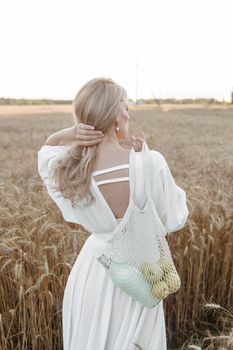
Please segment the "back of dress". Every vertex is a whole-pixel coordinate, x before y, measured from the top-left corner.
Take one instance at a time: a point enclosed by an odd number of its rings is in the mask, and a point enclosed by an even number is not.
[[[54,161],[65,154],[71,146],[54,146],[44,145],[38,152],[38,171],[43,181],[50,196],[60,209],[64,219],[69,222],[80,224],[89,232],[109,232],[115,229],[118,224],[121,220],[115,216],[112,209],[102,193],[100,186],[113,186],[119,186],[129,180],[129,174],[122,176],[123,180],[119,180],[119,165],[113,169],[105,169],[98,171],[92,173],[91,182],[91,190],[97,201],[92,205],[86,207],[84,203],[79,202],[79,208],[72,207],[70,200],[63,197],[59,192],[53,191],[51,178],[49,174],[50,169]],[[173,232],[183,227],[186,221],[188,214],[188,209],[186,203],[186,193],[175,182],[165,159],[161,153],[151,149],[151,178],[152,196],[157,212],[168,232]],[[143,208],[146,200],[142,159],[142,152],[135,152],[136,156],[136,172],[134,201],[139,208]],[[106,175],[110,174],[109,178],[116,178],[114,182],[102,181],[98,175],[102,174]],[[129,164],[123,164],[122,166],[127,173]]]

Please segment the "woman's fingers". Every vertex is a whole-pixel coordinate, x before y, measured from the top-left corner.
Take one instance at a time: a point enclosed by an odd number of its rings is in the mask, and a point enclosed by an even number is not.
[[[137,141],[141,143],[142,143],[146,140],[145,139],[141,137],[137,137]]]
[[[94,130],[96,128],[92,125],[82,123],[78,123],[78,125],[81,129],[85,128],[84,129]]]
[[[140,151],[142,150],[142,146],[144,141],[146,141],[146,139],[145,135],[143,131],[139,131],[141,132],[137,135],[136,140],[136,142],[138,145]]]
[[[137,138],[141,138],[145,140],[146,138],[146,137],[143,131],[140,131],[136,136]]]
[[[77,133],[76,136],[76,141],[90,141],[98,139],[103,139],[104,135],[103,133],[102,135],[100,134],[93,135],[89,134],[91,135]]]
[[[76,127],[75,143],[78,145],[88,147],[88,146],[92,146],[100,143],[102,140],[105,134],[98,130],[93,130],[93,126],[87,124],[81,123],[79,123]],[[86,150],[82,152],[84,153],[83,154],[87,152],[87,150]]]
[[[135,150],[136,151],[140,151],[140,145],[137,139],[135,138],[137,137],[133,137],[133,139],[132,143]]]
[[[137,135],[132,137],[133,140],[132,141],[133,146],[136,152],[137,151],[141,151],[142,149],[142,145],[145,140],[145,135],[142,131]],[[142,136],[137,136],[140,134]]]
[[[93,136],[91,135],[96,136],[103,135],[103,133],[101,131],[95,130],[82,129],[78,129],[77,134],[81,135],[82,136]]]
[[[94,136],[99,137],[100,135],[104,135],[105,134],[101,132],[103,131],[98,130],[94,130],[93,127],[93,126],[87,124],[81,123],[79,123],[76,128],[77,128],[77,132],[76,133],[79,139],[83,139],[83,137],[86,139],[88,139],[89,135],[90,137],[93,136],[92,138],[92,140]]]
[[[78,140],[76,143],[81,146],[88,146],[86,147],[91,146],[97,144],[102,141],[103,138],[99,139],[96,139],[91,141],[91,140],[88,141]]]

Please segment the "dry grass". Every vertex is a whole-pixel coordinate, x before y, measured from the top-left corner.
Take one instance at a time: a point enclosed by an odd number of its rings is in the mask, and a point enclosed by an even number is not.
[[[233,150],[232,132],[233,126],[233,108],[228,107],[188,106],[162,106],[149,109],[141,106],[130,111],[131,122],[129,135],[143,130],[146,134],[149,147],[159,151],[165,156],[178,185],[186,190],[190,214],[185,228],[167,236],[182,284],[181,289],[164,301],[169,349],[197,349],[220,350],[233,348],[233,324],[231,307],[233,303],[233,276],[232,272],[233,254],[233,214],[232,210]],[[37,171],[37,152],[49,134],[72,124],[71,106],[13,106],[5,108],[0,107],[0,160],[1,164],[0,191],[0,350],[34,349],[62,349],[61,308],[65,284],[73,264],[87,236],[82,228],[75,224],[65,222],[59,210],[46,193]]]

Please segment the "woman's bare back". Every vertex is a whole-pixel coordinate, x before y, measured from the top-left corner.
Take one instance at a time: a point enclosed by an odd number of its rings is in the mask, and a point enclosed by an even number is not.
[[[111,209],[113,213],[116,218],[122,218],[128,206],[129,202],[129,196],[130,192],[129,183],[129,179],[124,181],[120,181],[102,184],[98,184],[98,187],[104,198],[107,203]],[[124,164],[129,164],[129,155],[130,151],[126,149],[118,147],[114,149],[103,149],[98,153],[93,172],[113,167]],[[122,177],[129,177],[129,167],[124,169],[113,170],[103,174],[93,175],[95,182]]]

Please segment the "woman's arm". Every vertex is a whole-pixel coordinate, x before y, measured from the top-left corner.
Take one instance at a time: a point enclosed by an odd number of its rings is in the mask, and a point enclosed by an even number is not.
[[[104,134],[102,131],[96,130],[94,126],[82,123],[78,123],[78,124],[71,127],[60,130],[49,136],[46,141],[45,145],[55,146],[62,145],[76,145],[83,146],[83,156],[85,156],[88,147],[99,143],[102,141]],[[146,137],[143,131],[140,131],[137,135],[132,137],[130,144],[131,149],[132,145],[137,152],[142,150],[142,145],[144,140],[146,140]],[[127,148],[129,147],[124,147]]]
[[[71,141],[72,143],[72,133],[73,135],[74,138],[74,131],[72,132],[72,128],[66,128],[58,131],[54,133],[48,137],[45,143],[45,145],[55,146],[60,145],[65,145],[70,144]]]
[[[103,139],[103,135],[105,135],[100,131],[96,130],[95,131],[93,126],[81,123],[78,124],[73,126],[72,127],[63,129],[56,132],[48,137],[45,143],[45,145],[55,146],[60,145],[77,145],[87,146],[87,147],[98,143]]]

